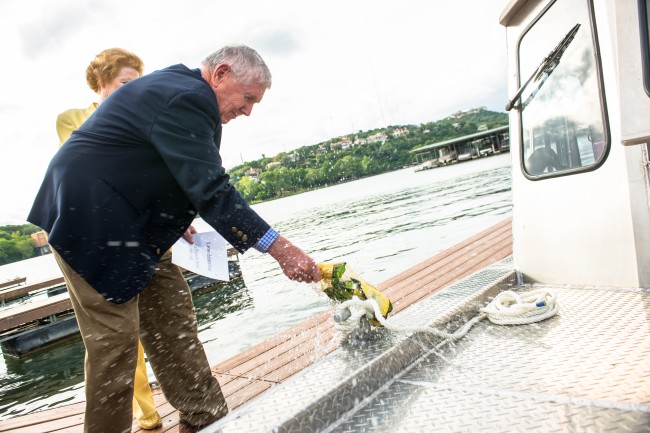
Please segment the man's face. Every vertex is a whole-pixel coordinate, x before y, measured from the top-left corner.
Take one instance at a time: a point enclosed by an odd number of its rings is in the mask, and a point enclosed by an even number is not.
[[[253,105],[261,101],[265,91],[265,87],[259,83],[255,83],[247,85],[241,85],[234,80],[232,72],[229,69],[223,72],[218,77],[218,81],[213,88],[215,92],[221,114],[221,118],[222,124],[226,124],[230,121],[243,114],[249,116],[253,110]]]

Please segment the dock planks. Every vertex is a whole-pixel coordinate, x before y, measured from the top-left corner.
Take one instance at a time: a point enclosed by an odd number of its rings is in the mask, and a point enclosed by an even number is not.
[[[0,301],[6,301],[21,297],[38,290],[51,287],[58,286],[64,284],[64,280],[62,276],[56,278],[40,281],[36,283],[25,285],[21,285],[13,286],[9,288],[0,290]],[[27,278],[23,278],[23,282],[25,282]]]
[[[218,379],[231,410],[256,397],[268,389],[284,381],[339,347],[332,318],[333,309],[313,317],[214,366],[211,371]],[[397,314],[409,306],[491,264],[510,256],[512,252],[511,217],[481,232],[378,285],[378,289],[389,297],[394,307],[392,314]],[[84,402],[33,413],[0,422],[0,432],[23,433],[55,432],[60,433],[82,433]],[[179,433],[178,413],[165,399],[160,390],[154,390],[154,398],[157,408],[163,419],[163,426],[150,432]],[[133,432],[148,432],[140,429],[134,421]]]
[[[49,316],[66,312],[72,308],[67,292],[63,296],[59,295],[27,304],[18,308],[14,308],[3,311],[0,311],[0,333],[6,331],[23,324],[27,324]],[[65,285],[64,277],[57,277],[22,286],[13,286],[10,288],[0,290],[0,302],[7,301],[25,296],[31,293],[41,290]],[[227,256],[229,259],[238,257],[238,252],[230,246],[227,250]],[[182,272],[187,272],[182,267]],[[26,280],[24,277],[21,282]]]
[[[0,289],[10,288],[13,287],[18,286],[26,282],[26,277],[18,277],[8,281],[0,282]]]

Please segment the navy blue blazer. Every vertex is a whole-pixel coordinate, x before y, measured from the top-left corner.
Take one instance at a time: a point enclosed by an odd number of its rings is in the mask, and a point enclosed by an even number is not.
[[[52,159],[27,220],[48,232],[50,244],[75,271],[108,300],[119,304],[129,300],[145,288],[161,255],[176,242],[198,214],[240,252],[244,252],[258,241],[270,227],[230,184],[219,153],[222,126],[216,96],[198,69],[192,70],[182,65],[176,65],[138,78],[114,91],[66,142]]]

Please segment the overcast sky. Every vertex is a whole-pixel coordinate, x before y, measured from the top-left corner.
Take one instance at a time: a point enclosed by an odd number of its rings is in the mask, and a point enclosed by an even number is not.
[[[67,109],[87,107],[98,98],[85,83],[85,69],[95,54],[108,47],[122,47],[134,52],[144,60],[146,73],[177,63],[197,68],[206,55],[226,44],[247,44],[262,54],[273,75],[273,85],[249,118],[241,117],[224,126],[221,150],[225,167],[328,140],[340,135],[392,125],[417,124],[437,120],[460,110],[481,106],[501,112],[506,101],[505,29],[498,24],[498,17],[508,0],[329,0],[324,2],[277,0],[218,1],[212,0],[157,1],[131,0],[1,0],[0,5],[0,36],[4,53],[0,75],[0,225],[24,223],[48,163],[59,146],[54,124],[57,114]]]

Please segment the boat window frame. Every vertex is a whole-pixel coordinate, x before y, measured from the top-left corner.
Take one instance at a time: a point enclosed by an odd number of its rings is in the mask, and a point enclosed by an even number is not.
[[[644,89],[647,95],[650,97],[650,31],[648,27],[650,26],[650,4],[649,6],[650,0],[638,0],[639,28],[640,35],[642,71],[643,77]]]
[[[611,137],[604,82],[602,70],[602,62],[594,10],[593,0],[584,0],[587,6],[591,33],[592,45],[595,56],[596,80],[598,86],[600,105],[600,110],[603,123],[603,141],[604,145],[602,158],[589,166],[575,168],[536,175],[531,175],[526,171],[524,157],[524,147],[523,109],[518,110],[519,134],[519,163],[521,172],[527,180],[535,181],[555,178],[583,173],[587,173],[598,169],[603,165],[608,158],[611,147]],[[548,10],[556,4],[559,0],[552,0],[525,28],[519,37],[517,43],[516,60],[518,89],[522,84],[522,77],[520,55],[521,47],[521,43],[528,33],[538,22],[545,14]],[[650,0],[638,0],[641,2]]]

